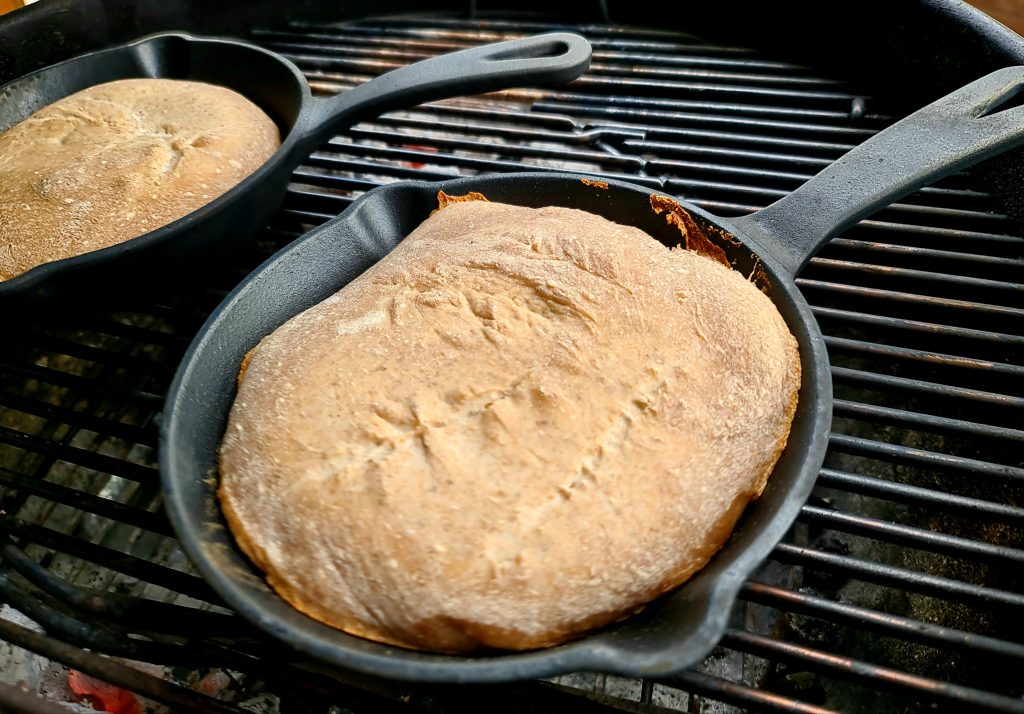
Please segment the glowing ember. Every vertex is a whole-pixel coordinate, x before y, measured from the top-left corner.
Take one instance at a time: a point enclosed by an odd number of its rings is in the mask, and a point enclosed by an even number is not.
[[[97,710],[117,714],[142,714],[142,708],[136,696],[130,692],[114,685],[95,679],[75,670],[68,670],[68,685],[72,692],[88,702]]]

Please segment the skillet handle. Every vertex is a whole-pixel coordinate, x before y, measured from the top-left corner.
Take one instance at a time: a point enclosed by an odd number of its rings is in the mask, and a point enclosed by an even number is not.
[[[348,126],[394,109],[414,106],[424,102],[463,95],[482,93],[518,86],[547,85],[567,82],[578,77],[589,67],[592,49],[589,42],[581,36],[569,33],[551,33],[520,39],[490,44],[433,57],[386,73],[329,99],[315,99],[311,119],[301,143],[311,151]]]
[[[838,159],[792,193],[760,211],[730,221],[740,233],[750,237],[794,275],[831,238],[873,212],[931,182],[1024,143],[1024,105],[998,111],[1000,105],[1024,89],[1024,66],[1002,68],[957,90],[888,127]]]

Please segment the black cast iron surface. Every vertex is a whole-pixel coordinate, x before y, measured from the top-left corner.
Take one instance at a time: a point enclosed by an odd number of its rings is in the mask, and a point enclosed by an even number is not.
[[[5,487],[0,595],[45,626],[50,638],[0,620],[0,637],[181,708],[198,706],[192,693],[86,651],[82,647],[153,661],[226,666],[257,676],[320,711],[330,701],[354,711],[422,710],[433,711],[723,711],[724,702],[752,711],[1021,711],[1024,595],[1022,583],[1024,344],[1021,232],[977,179],[959,174],[914,194],[843,233],[804,269],[797,281],[825,335],[837,397],[828,459],[798,524],[743,589],[721,646],[702,664],[680,676],[643,682],[582,677],[556,684],[533,682],[482,688],[412,686],[314,667],[261,637],[224,609],[183,558],[160,507],[155,457],[157,412],[178,360],[204,317],[239,279],[277,248],[340,212],[363,190],[401,177],[439,180],[464,173],[564,169],[616,177],[682,197],[721,215],[738,215],[772,202],[900,114],[899,100],[742,47],[667,31],[565,23],[591,39],[597,53],[586,77],[551,92],[516,92],[433,105],[362,124],[335,139],[294,172],[285,204],[255,249],[208,283],[153,302],[125,297],[118,311],[73,313],[31,326],[0,325],[0,481]],[[455,16],[429,20],[367,21],[345,27],[304,25],[253,34],[256,41],[295,60],[318,92],[334,92],[418,57],[515,33],[553,29],[551,22],[470,22]]]

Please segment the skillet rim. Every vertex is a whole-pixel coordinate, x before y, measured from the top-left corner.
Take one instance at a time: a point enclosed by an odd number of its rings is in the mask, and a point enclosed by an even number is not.
[[[773,300],[799,340],[802,366],[801,399],[786,448],[773,471],[773,478],[785,464],[793,482],[777,498],[783,500],[745,547],[730,554],[732,535],[710,562],[690,580],[655,601],[670,605],[673,598],[694,600],[702,609],[698,624],[658,650],[630,651],[627,637],[613,637],[638,622],[635,615],[563,645],[545,649],[478,657],[417,652],[358,638],[313,620],[293,609],[266,585],[264,575],[242,555],[226,526],[214,495],[212,516],[207,498],[216,492],[210,468],[200,474],[181,472],[179,454],[170,447],[181,444],[180,433],[191,431],[181,424],[188,381],[209,341],[245,300],[245,293],[269,270],[288,263],[291,254],[338,226],[355,220],[360,207],[384,200],[401,191],[487,192],[487,183],[580,181],[586,174],[543,172],[519,172],[462,178],[437,182],[399,182],[375,188],[357,199],[342,214],[306,234],[266,260],[228,294],[203,324],[183,357],[166,397],[160,428],[159,466],[166,511],[183,549],[212,589],[243,617],[284,644],[323,661],[371,675],[426,682],[500,682],[579,671],[602,671],[628,676],[649,677],[670,674],[699,662],[717,643],[725,631],[730,610],[743,583],[766,558],[794,521],[815,483],[827,449],[832,402],[830,369],[819,328],[793,281],[774,259],[745,237],[744,241],[759,255],[776,288],[789,300],[786,307]],[[225,535],[232,565],[245,565],[242,578],[217,565],[206,550],[222,546],[217,535]],[[727,221],[680,201],[680,205],[697,217],[735,233]],[[592,177],[617,188],[652,195],[650,188],[598,176]],[[189,481],[201,491],[202,508],[185,502]],[[250,596],[245,577],[257,578],[268,595]],[[298,628],[269,611],[260,601],[262,597],[286,619],[298,619]],[[734,535],[752,518],[749,506],[736,524]],[[233,395],[218,424],[218,445]],[[565,205],[555,195],[545,205]]]
[[[32,292],[48,280],[84,269],[102,267],[130,254],[144,251],[169,241],[192,224],[206,220],[210,215],[226,209],[253,185],[277,169],[295,147],[302,132],[297,130],[309,114],[312,94],[307,81],[296,65],[283,56],[254,44],[233,38],[200,35],[179,31],[169,31],[149,34],[121,44],[82,54],[39,69],[12,80],[0,86],[0,98],[11,87],[51,73],[58,73],[68,66],[87,61],[103,61],[105,57],[120,54],[139,54],[148,45],[169,38],[178,38],[190,44],[232,45],[247,51],[255,51],[281,64],[296,80],[301,96],[296,117],[274,154],[251,174],[222,194],[195,210],[161,227],[122,242],[82,254],[40,264],[12,278],[0,281],[0,300],[14,299],[23,294]],[[136,78],[164,78],[140,74]],[[94,83],[76,91],[81,91],[100,83]],[[34,112],[30,112],[21,117],[21,122]],[[71,95],[67,93],[55,101]]]

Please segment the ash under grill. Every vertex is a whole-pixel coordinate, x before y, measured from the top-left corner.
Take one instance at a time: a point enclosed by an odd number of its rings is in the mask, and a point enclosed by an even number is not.
[[[638,182],[728,217],[772,203],[905,111],[895,101],[776,58],[675,32],[604,25],[567,26],[542,20],[431,18],[370,20],[335,26],[300,24],[252,33],[253,40],[294,60],[320,93],[338,92],[389,69],[436,53],[539,31],[566,29],[586,35],[595,47],[593,67],[583,78],[557,89],[512,91],[427,105],[361,124],[325,145],[296,171],[283,208],[253,249],[203,287],[144,304],[128,296],[119,312],[78,313],[27,326],[0,325],[0,556],[0,598],[43,626],[47,636],[0,618],[0,638],[179,709],[239,711],[240,696],[230,705],[82,649],[170,665],[229,668],[314,711],[427,710],[699,712],[912,712],[930,710],[1024,712],[1024,684],[1011,674],[1024,668],[1024,429],[1024,237],[976,177],[961,173],[916,193],[847,231],[813,259],[798,281],[825,333],[835,384],[835,417],[828,458],[816,491],[791,533],[743,590],[722,645],[698,668],[660,681],[586,675],[490,687],[416,686],[327,670],[287,654],[228,611],[190,568],[161,509],[155,455],[158,412],[178,361],[201,322],[233,285],[273,251],[342,211],[362,192],[386,182],[522,170],[568,170]]]

